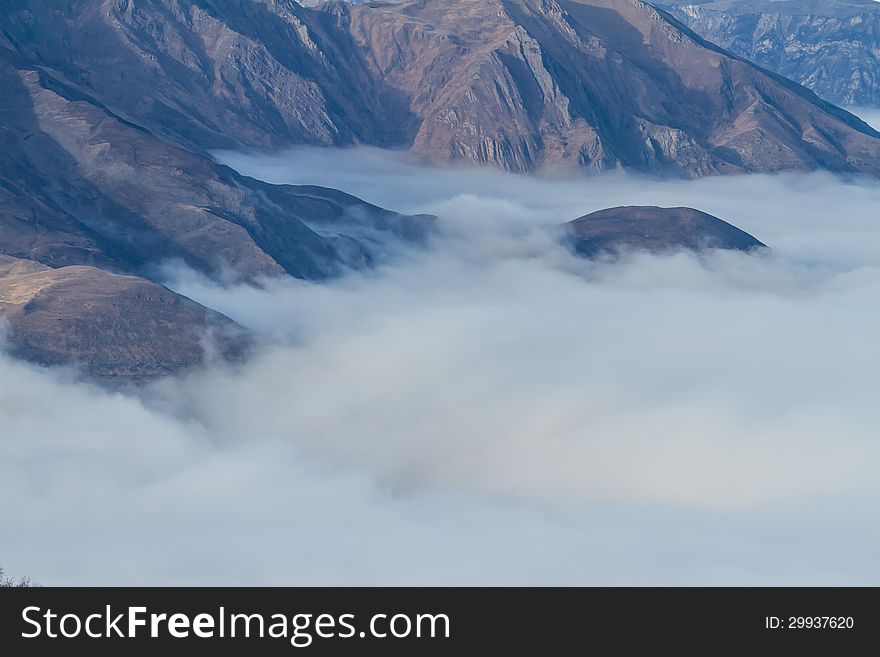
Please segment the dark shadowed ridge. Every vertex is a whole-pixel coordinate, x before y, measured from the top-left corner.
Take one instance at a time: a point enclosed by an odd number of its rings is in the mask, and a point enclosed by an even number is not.
[[[749,234],[714,216],[691,208],[666,208],[643,206],[631,206],[601,210],[582,217],[565,225],[569,242],[578,254],[588,257],[593,257],[601,254],[632,250],[660,252],[682,249],[697,251],[712,249],[734,250],[748,252],[767,247]]]

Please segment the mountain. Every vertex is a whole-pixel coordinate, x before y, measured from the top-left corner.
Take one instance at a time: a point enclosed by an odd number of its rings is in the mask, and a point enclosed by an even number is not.
[[[0,83],[3,89],[0,117],[0,317],[12,327],[8,340],[13,353],[43,364],[76,364],[90,377],[109,381],[148,380],[196,365],[206,353],[203,342],[207,331],[217,336],[220,355],[237,355],[246,341],[231,321],[155,283],[158,266],[173,259],[221,281],[251,280],[285,274],[315,280],[371,264],[389,249],[389,241],[419,239],[427,229],[431,218],[400,216],[335,190],[309,186],[275,186],[247,178],[116,113],[96,97],[39,63],[0,45]]]
[[[662,12],[638,0],[420,0],[352,5],[334,2],[308,9],[290,0],[7,0],[0,16],[0,289],[0,318],[9,325],[8,343],[15,354],[45,364],[75,364],[94,379],[145,381],[199,364],[210,352],[204,337],[213,333],[217,352],[231,357],[244,352],[247,339],[231,321],[161,286],[160,264],[179,261],[219,281],[252,281],[284,274],[317,281],[381,260],[398,240],[423,240],[433,218],[401,216],[332,189],[267,184],[238,174],[211,158],[212,148],[279,148],[290,144],[399,146],[433,162],[493,165],[513,172],[572,165],[591,170],[630,169],[674,176],[812,169],[880,175],[880,135],[850,114],[818,99],[812,92],[710,44]],[[658,222],[673,244],[688,232],[683,224]]]
[[[338,28],[334,15],[305,9],[292,0],[67,0],[7,0],[4,15],[0,17],[0,43],[95,98],[114,113],[143,127],[159,137],[194,150],[248,147],[276,147],[293,143],[330,146],[363,143],[392,146],[400,129],[387,114],[398,105],[384,86],[365,71],[355,44]]]
[[[564,226],[568,242],[578,254],[589,257],[626,250],[642,250],[657,252],[684,249],[699,251],[710,249],[736,250],[747,252],[767,247],[751,235],[720,219],[704,212],[687,207],[667,208],[641,206],[612,208],[598,211],[575,220]]]
[[[141,278],[111,274],[95,267],[67,266],[54,269],[35,262],[0,255],[0,314],[8,324],[5,339],[13,355],[45,365],[72,365],[80,367],[88,378],[109,382],[146,381],[200,365],[213,348],[222,357],[235,358],[246,353],[249,342],[244,332],[229,319],[161,286]]]
[[[337,191],[310,187],[272,186],[239,175],[209,159],[154,137],[149,131],[110,112],[97,100],[85,95],[38,66],[20,62],[0,50],[0,78],[5,92],[0,114],[0,212],[5,218],[0,225],[0,245],[6,254],[35,260],[51,266],[71,264],[98,265],[118,272],[143,274],[146,268],[163,260],[176,259],[213,276],[251,278],[284,273],[304,278],[322,278],[339,272],[343,267],[363,265],[371,260],[369,245],[334,229],[333,221],[345,226],[358,212],[391,231],[405,231],[406,219]]]
[[[199,153],[216,148],[276,148],[290,144],[341,146],[357,144],[407,148],[424,159],[441,163],[485,164],[520,172],[556,166],[577,166],[592,170],[628,169],[680,176],[815,169],[880,175],[880,135],[852,115],[818,99],[807,90],[708,43],[664,13],[639,0],[411,0],[350,5],[333,1],[310,9],[290,0],[72,0],[61,6],[49,0],[10,0],[10,8],[0,20],[0,42],[73,90],[97,100],[110,113],[176,145]]]
[[[872,0],[711,0],[703,2],[663,2],[657,5],[705,38],[811,89],[823,98],[837,104],[859,106],[880,106],[880,4]]]

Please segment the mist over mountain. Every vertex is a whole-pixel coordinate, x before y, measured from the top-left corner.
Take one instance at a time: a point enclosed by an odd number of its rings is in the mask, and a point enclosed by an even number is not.
[[[309,9],[289,0],[137,0],[64,3],[14,0],[0,19],[0,72],[6,96],[0,111],[0,250],[21,268],[32,264],[64,271],[64,309],[49,305],[35,288],[31,302],[3,306],[17,352],[45,364],[86,363],[86,371],[171,373],[209,355],[199,337],[207,328],[208,308],[167,315],[161,331],[141,336],[91,321],[97,285],[104,283],[113,309],[143,303],[143,318],[156,301],[190,309],[189,301],[159,288],[161,268],[172,261],[226,283],[285,276],[321,281],[354,269],[375,267],[405,242],[425,243],[433,218],[399,215],[333,189],[270,184],[241,175],[215,161],[216,149],[265,149],[297,144],[340,147],[363,144],[407,150],[421,161],[560,174],[564,169],[631,170],[674,178],[726,173],[825,170],[841,173],[880,175],[880,136],[865,123],[787,80],[771,75],[701,39],[649,5],[635,0],[469,0],[349,4],[330,2]],[[173,329],[180,336],[166,364],[145,365],[135,341],[152,342]],[[48,345],[39,332],[52,330],[35,308],[54,308],[46,317],[65,317],[73,340],[64,348]],[[652,224],[659,244],[697,245],[677,226],[658,220]],[[623,222],[619,243],[644,243],[640,227]],[[106,358],[76,344],[113,343]],[[27,280],[56,281],[55,274],[45,272]]]
[[[870,584],[880,582],[878,395],[880,260],[880,133],[813,92],[699,36],[669,14],[638,0],[414,0],[305,6],[289,0],[8,0],[0,17],[0,536],[2,566],[46,584],[354,585],[476,584]]]
[[[151,379],[198,363],[206,353],[201,345],[206,329],[204,309],[189,313],[190,302],[152,284],[157,266],[173,260],[226,281],[286,275],[317,280],[370,264],[396,241],[419,238],[428,227],[429,218],[405,218],[329,188],[274,186],[243,177],[198,151],[192,152],[113,112],[102,102],[37,61],[33,62],[0,46],[0,76],[5,94],[0,110],[0,255],[56,269],[64,280],[63,313],[70,321],[45,324],[35,310],[46,306],[39,295],[15,312],[16,304],[0,305],[0,316],[10,319],[16,352],[46,364],[80,364],[93,374],[115,378],[124,371],[133,379]],[[156,316],[155,302],[170,303],[175,312],[164,313],[162,331],[150,337],[110,321],[94,322],[98,310],[89,304],[101,283],[109,285],[102,296],[117,310],[128,305],[129,323]],[[50,345],[52,334],[62,330],[70,335],[66,346]],[[109,353],[102,355],[78,345],[103,343]],[[167,349],[163,357],[143,358],[143,349]],[[161,340],[162,333],[176,333],[176,340]],[[105,277],[100,270],[130,278]],[[54,274],[44,273],[39,280],[53,280]],[[4,279],[0,286],[21,285]]]
[[[367,269],[320,281],[283,276],[261,284],[224,285],[190,269],[169,270],[160,278],[171,290],[220,312],[248,330],[258,346],[248,360],[231,367],[220,362],[134,390],[111,393],[55,370],[42,370],[0,355],[0,542],[7,571],[37,575],[42,584],[329,585],[869,584],[880,581],[876,425],[880,261],[879,186],[870,181],[842,181],[828,174],[735,176],[669,181],[619,174],[561,180],[483,170],[426,168],[403,152],[301,148],[283,153],[225,155],[239,172],[279,184],[338,184],[370,202],[439,217],[430,243]],[[700,208],[754,235],[773,248],[747,254],[736,250],[633,252],[615,260],[577,258],[552,234],[562,221],[623,205]]]
[[[710,41],[813,90],[821,97],[836,104],[856,106],[880,106],[880,5],[874,0],[717,0],[668,2],[661,0],[657,5]]]

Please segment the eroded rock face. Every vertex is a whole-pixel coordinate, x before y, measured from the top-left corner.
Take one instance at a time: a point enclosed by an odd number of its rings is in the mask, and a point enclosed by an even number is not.
[[[663,2],[658,5],[705,38],[811,89],[824,99],[838,104],[860,106],[880,106],[880,5],[873,0],[710,0],[705,2]]]
[[[350,9],[353,33],[374,55],[377,68],[395,86],[413,95],[413,112],[422,119],[412,150],[436,160],[485,162],[516,171],[571,162],[596,170],[622,168],[690,176],[749,171],[805,170],[815,168],[877,172],[878,135],[854,117],[822,103],[803,89],[767,74],[715,48],[676,26],[653,8],[635,0],[496,0],[460,2],[410,2],[378,7],[360,6]]]
[[[112,274],[93,267],[69,266],[53,269],[35,262],[0,255],[0,318],[9,325],[3,336],[12,354],[40,364],[76,366],[89,378],[109,382],[144,382],[201,365],[212,351],[221,357],[237,359],[245,354],[249,343],[246,333],[229,319],[165,288],[142,278]]]
[[[633,206],[606,209],[595,212],[564,225],[567,240],[578,254],[588,257],[630,251],[665,252],[679,250],[700,251],[718,249],[748,252],[766,249],[765,245],[751,235],[716,217],[692,208],[664,208],[648,206]]]
[[[684,177],[724,173],[822,169],[880,175],[880,137],[854,116],[822,102],[806,90],[759,69],[701,40],[663,13],[638,0],[419,0],[351,5],[333,2],[309,9],[285,0],[73,0],[60,9],[56,2],[14,0],[0,32],[8,47],[41,64],[72,86],[92,94],[116,114],[186,148],[273,147],[294,143],[333,145],[365,144],[406,147],[427,160],[444,163],[479,163],[519,172],[545,167],[577,166],[592,170],[629,169]]]

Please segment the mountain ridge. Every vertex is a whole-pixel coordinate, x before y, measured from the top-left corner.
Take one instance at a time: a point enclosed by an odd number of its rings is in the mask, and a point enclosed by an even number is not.
[[[278,186],[247,178],[205,156],[162,139],[26,59],[0,45],[0,79],[5,93],[0,109],[0,259],[0,319],[11,327],[5,341],[13,354],[44,365],[77,365],[86,377],[121,385],[128,381],[143,382],[199,366],[210,354],[211,343],[221,356],[235,357],[247,351],[248,333],[228,319],[158,284],[159,266],[174,260],[224,283],[289,275],[318,281],[355,268],[369,267],[388,250],[390,240],[414,241],[423,237],[430,225],[430,217],[407,217],[376,207],[340,191],[312,186]]]
[[[0,18],[0,81],[5,93],[0,109],[0,256],[8,260],[0,269],[0,317],[10,324],[13,353],[47,365],[77,364],[97,379],[145,381],[200,365],[211,353],[204,336],[217,326],[234,335],[219,352],[235,356],[247,339],[232,321],[162,286],[157,267],[172,259],[221,282],[258,282],[282,274],[318,281],[380,262],[397,241],[413,244],[427,237],[433,218],[386,211],[335,189],[269,184],[241,175],[211,158],[215,147],[270,148],[291,144],[404,146],[423,159],[447,164],[488,165],[517,172],[569,165],[597,171],[626,169],[680,178],[726,173],[824,170],[880,176],[880,135],[848,113],[821,101],[811,92],[728,53],[639,0],[410,0],[392,4],[349,5],[331,2],[310,10],[287,0],[11,0]],[[669,225],[668,239],[688,236],[682,225]]]
[[[835,172],[880,175],[880,135],[858,119],[797,86],[705,41],[665,13],[637,0],[425,0],[350,5],[333,1],[310,9],[288,0],[99,0],[72,0],[63,14],[48,0],[13,0],[13,10],[0,24],[0,40],[72,84],[86,88],[111,110],[168,141],[203,153],[216,148],[277,148],[293,144],[408,148],[425,161],[487,165],[518,172],[568,165],[595,171],[626,169],[687,178],[726,173],[827,169]],[[90,46],[95,39],[102,43],[102,53]]]
[[[681,250],[700,252],[719,249],[749,253],[766,249],[766,245],[750,234],[717,217],[690,207],[622,206],[596,211],[563,225],[566,241],[577,254],[591,258],[603,255],[614,255],[629,251],[643,251],[659,253]]]
[[[816,92],[819,96],[837,104],[853,106],[880,106],[880,4],[870,0],[784,0],[780,1],[754,0],[733,2],[722,0],[687,1],[679,2],[663,0],[655,4],[704,37],[759,65],[800,83]]]

